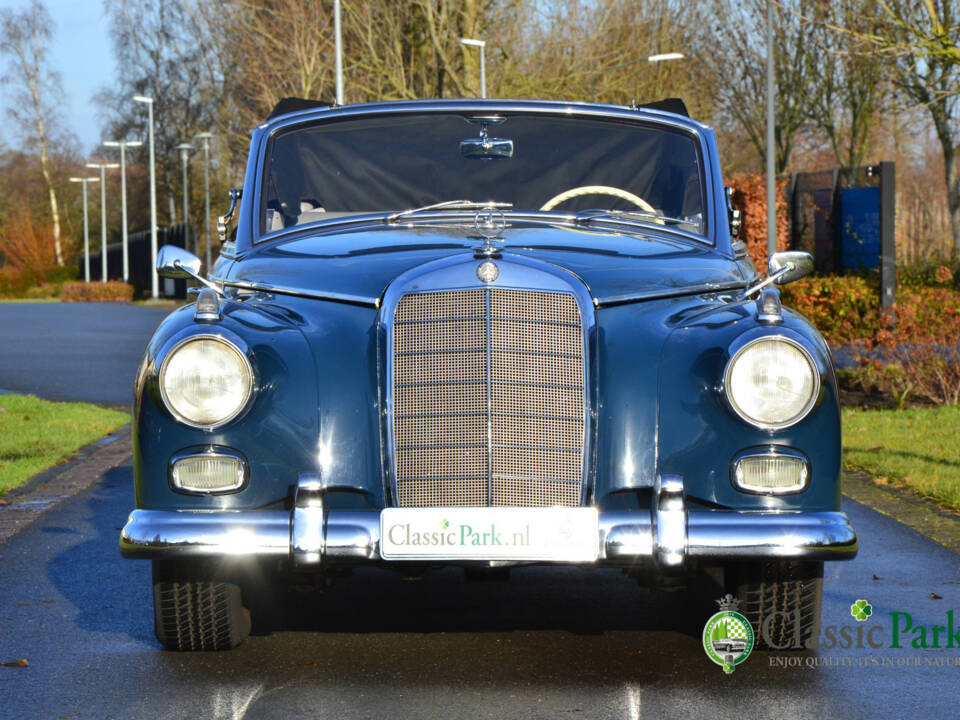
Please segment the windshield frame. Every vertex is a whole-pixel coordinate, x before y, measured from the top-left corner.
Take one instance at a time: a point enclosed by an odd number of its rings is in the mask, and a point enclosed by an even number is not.
[[[568,117],[603,120],[687,134],[694,140],[701,168],[701,189],[703,200],[703,233],[697,233],[674,226],[634,220],[627,222],[617,218],[617,226],[628,235],[630,225],[642,232],[653,230],[679,236],[705,246],[716,247],[716,198],[713,187],[715,170],[712,166],[714,159],[700,124],[669,113],[639,110],[623,107],[549,101],[440,101],[394,102],[340,107],[294,113],[263,124],[257,129],[263,131],[257,150],[254,191],[250,211],[250,236],[252,247],[293,235],[341,228],[346,231],[357,226],[381,223],[383,219],[406,208],[400,208],[317,221],[266,232],[261,231],[265,200],[264,188],[269,170],[267,161],[276,135],[298,127],[348,121],[350,116],[463,115],[498,113],[514,115]],[[576,214],[567,212],[546,211],[541,214],[545,222],[564,224],[562,219]],[[516,212],[518,225],[530,221],[529,216],[540,211],[527,209],[504,212],[505,218],[510,225],[511,212]],[[421,220],[418,213],[404,217],[407,222],[392,225],[399,226]]]

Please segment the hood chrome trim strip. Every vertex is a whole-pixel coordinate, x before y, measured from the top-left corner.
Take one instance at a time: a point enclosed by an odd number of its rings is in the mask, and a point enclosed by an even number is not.
[[[325,300],[369,307],[377,309],[380,307],[380,298],[376,298],[326,291],[275,286],[268,283],[263,283],[232,280],[219,281],[224,287],[231,287],[239,289]]]
[[[712,283],[699,286],[680,288],[675,291],[653,291],[623,294],[592,299],[596,309],[605,307],[644,301],[674,298],[701,294],[743,289],[748,284],[744,281],[736,281],[728,283]]]

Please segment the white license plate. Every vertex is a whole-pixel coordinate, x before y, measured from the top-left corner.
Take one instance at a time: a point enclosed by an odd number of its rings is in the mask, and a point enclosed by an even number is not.
[[[599,545],[598,515],[595,508],[545,508],[453,507],[449,508],[388,508],[381,511],[381,535],[380,552],[383,559],[392,560],[519,560],[573,562],[586,562],[597,560]]]

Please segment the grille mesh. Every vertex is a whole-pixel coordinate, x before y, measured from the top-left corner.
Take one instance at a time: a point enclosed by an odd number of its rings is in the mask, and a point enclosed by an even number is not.
[[[531,291],[478,289],[405,295],[397,305],[393,330],[393,418],[398,505],[408,507],[451,506],[578,506],[581,500],[584,429],[584,366],[579,308],[573,295]]]

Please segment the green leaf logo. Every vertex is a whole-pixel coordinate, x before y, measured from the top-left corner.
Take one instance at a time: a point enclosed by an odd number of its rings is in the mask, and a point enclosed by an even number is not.
[[[443,519],[440,521],[440,525],[441,529],[447,529],[449,526],[449,522],[447,519]]]
[[[864,599],[857,599],[850,607],[850,612],[852,617],[859,622],[866,621],[872,614],[872,606]]]

